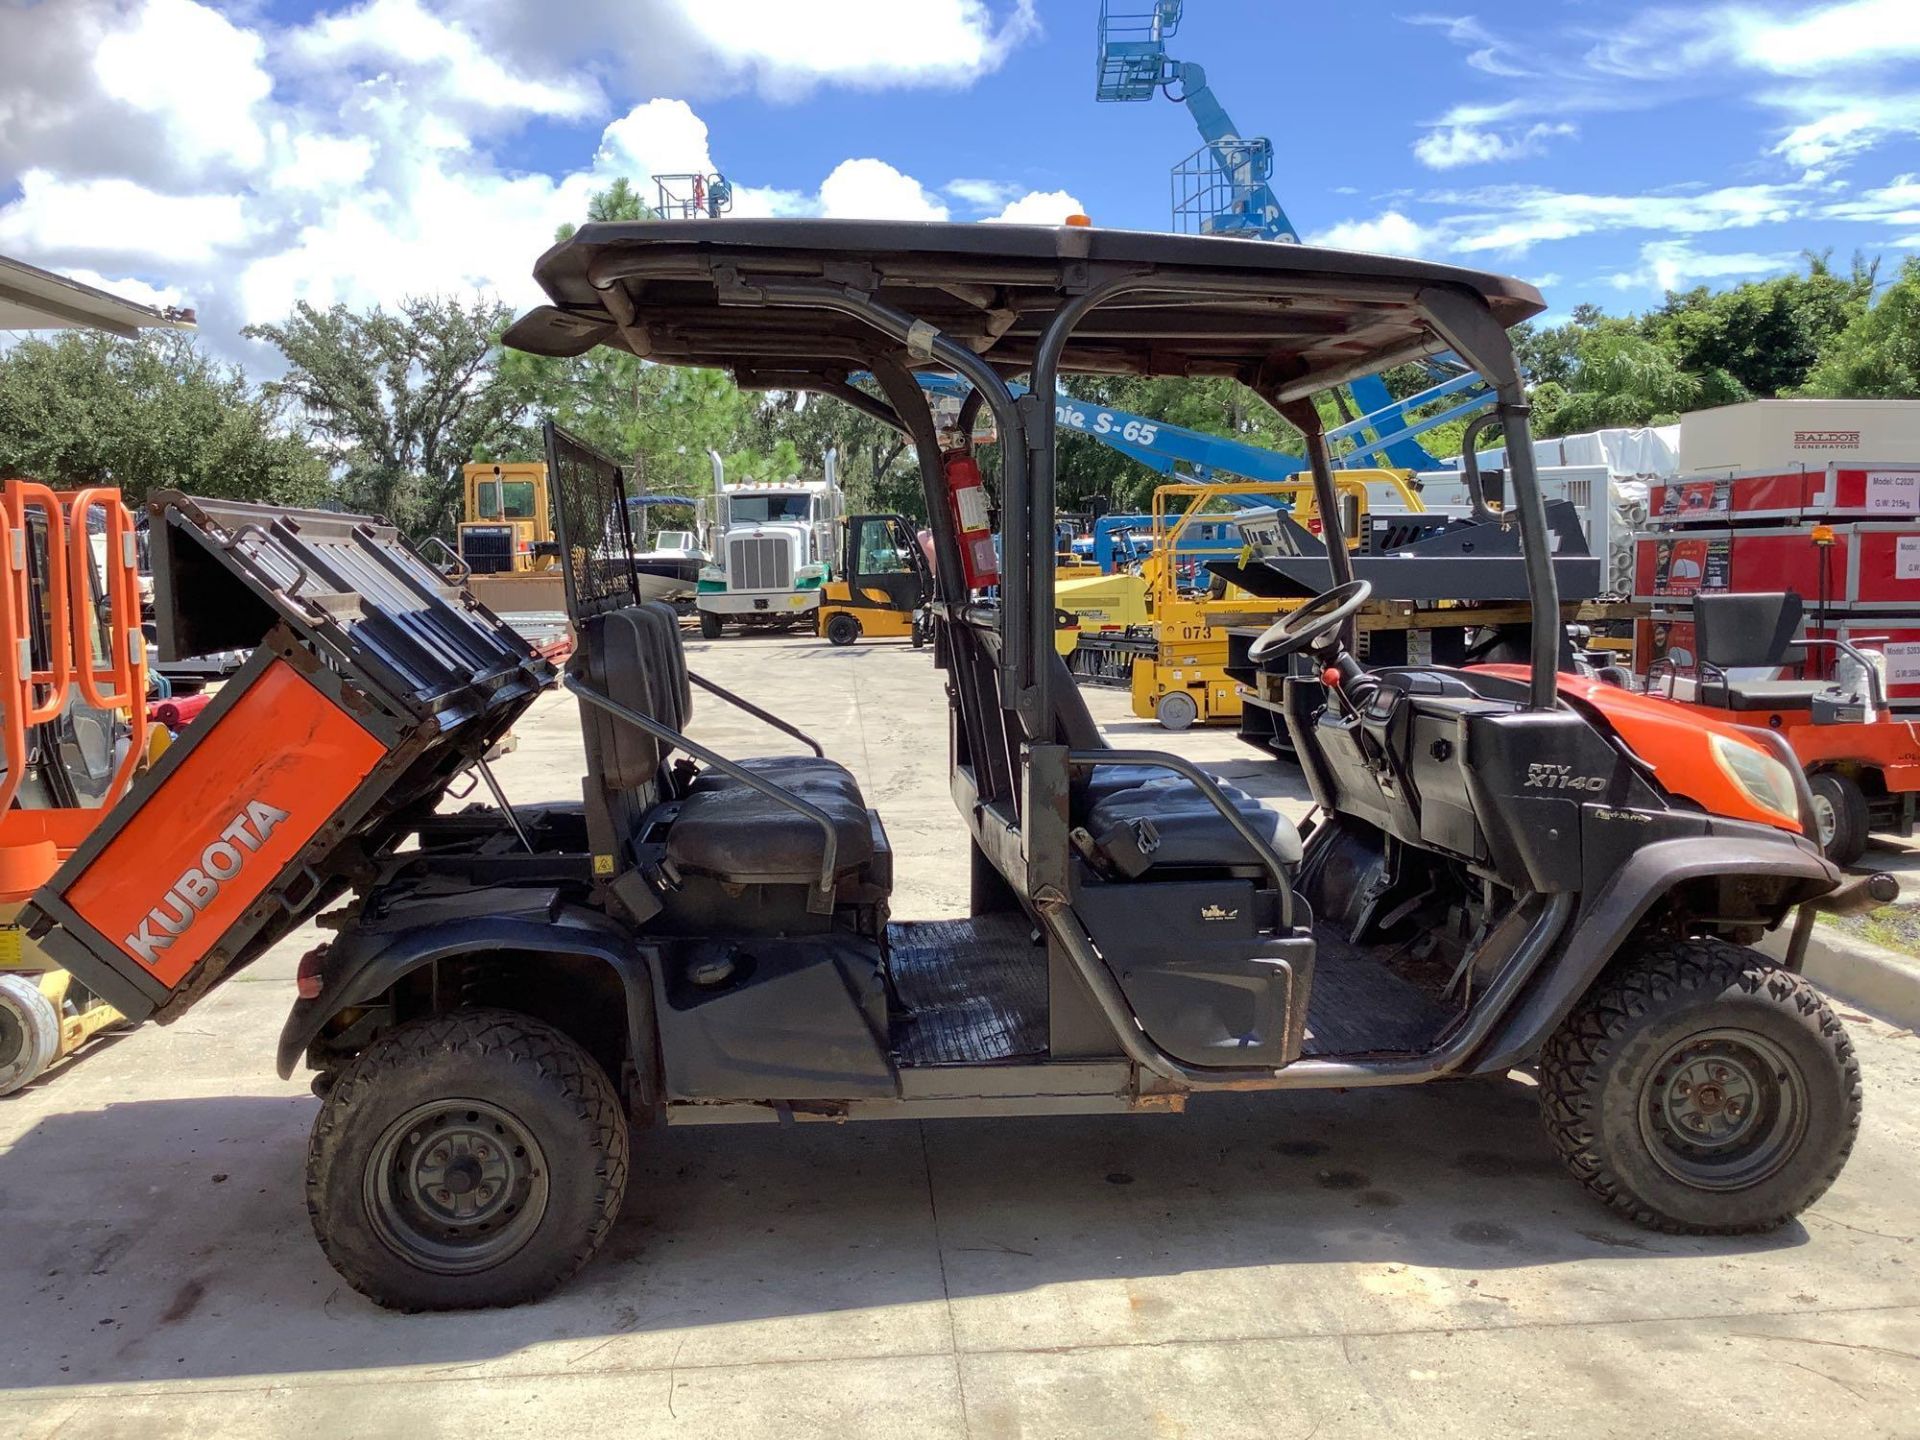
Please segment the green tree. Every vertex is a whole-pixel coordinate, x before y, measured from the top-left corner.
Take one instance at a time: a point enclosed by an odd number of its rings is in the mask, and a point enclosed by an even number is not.
[[[70,331],[52,340],[29,337],[0,354],[0,472],[22,474],[62,487],[111,482],[136,506],[154,489],[175,488],[205,496],[283,504],[312,503],[325,491],[325,465],[286,423],[280,402],[250,386],[241,370],[206,357],[190,335],[149,332],[134,340]]]
[[[1828,340],[1800,393],[1816,397],[1920,398],[1920,257],[1904,261],[1899,276],[1870,308],[1863,310],[1842,332]]]
[[[1682,412],[1744,398],[1741,392],[1730,390],[1723,374],[1700,375],[1686,370],[1665,347],[1618,323],[1593,327],[1577,347],[1573,374],[1567,385],[1534,399],[1543,419],[1537,433],[1546,436],[1576,433],[1597,429],[1672,423]]]
[[[1826,255],[1808,254],[1808,274],[1784,275],[1715,292],[1703,287],[1683,293],[1669,293],[1662,307],[1646,316],[1644,333],[1671,352],[1683,368],[1708,380],[1719,375],[1719,388],[1762,399],[1790,393],[1803,383],[1823,348],[1868,308],[1876,270],[1857,256],[1847,276],[1834,274]]]
[[[339,498],[350,508],[385,515],[416,535],[448,532],[458,513],[461,464],[504,452],[522,441],[520,422],[527,399],[514,385],[498,383],[499,337],[509,318],[506,308],[489,300],[434,297],[409,299],[392,311],[380,306],[358,313],[338,304],[323,311],[301,301],[282,323],[248,326],[242,333],[275,344],[287,361],[286,375],[266,386],[269,394],[290,404],[299,422],[337,469]]]
[[[626,465],[636,488],[659,493],[705,494],[711,490],[709,448],[721,454],[729,480],[782,480],[795,473],[818,474],[826,441],[814,434],[819,425],[782,424],[781,416],[796,420],[800,412],[790,403],[740,390],[728,374],[715,370],[653,365],[613,346],[601,346],[577,358],[549,358],[508,351],[500,359],[499,380],[532,420],[553,420]],[[645,221],[655,217],[624,176],[590,198],[587,218],[592,221]],[[516,441],[516,453],[532,459],[537,455],[537,436],[529,426]],[[563,223],[555,239],[569,238],[577,227]],[[836,405],[827,408],[852,416],[858,413]]]

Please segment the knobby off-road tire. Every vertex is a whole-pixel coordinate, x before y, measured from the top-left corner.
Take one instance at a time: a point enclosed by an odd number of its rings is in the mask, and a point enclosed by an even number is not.
[[[1813,1203],[1837,1177],[1853,1146],[1861,1116],[1861,1079],[1853,1047],[1840,1021],[1812,985],[1746,947],[1705,938],[1657,944],[1604,978],[1548,1041],[1540,1061],[1542,1115],[1552,1143],[1573,1174],[1610,1208],[1646,1227],[1671,1233],[1748,1233],[1777,1228]]]
[[[314,1232],[333,1267],[355,1288],[382,1306],[409,1311],[498,1307],[536,1299],[567,1280],[594,1254],[618,1213],[627,1177],[628,1127],[615,1089],[597,1062],[559,1030],[512,1011],[474,1010],[416,1021],[380,1038],[340,1071],[313,1126],[306,1171],[307,1201]]]

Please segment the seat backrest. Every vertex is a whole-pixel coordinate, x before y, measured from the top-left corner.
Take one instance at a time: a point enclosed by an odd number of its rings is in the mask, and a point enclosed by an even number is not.
[[[1744,594],[1701,594],[1694,598],[1695,641],[1697,658],[1721,670],[1745,667],[1776,667],[1787,662],[1791,652],[1790,642],[1797,636],[1803,611],[1803,599],[1794,591]]]
[[[670,607],[650,601],[581,620],[570,668],[586,684],[622,706],[677,731],[684,731],[691,714],[691,695],[678,621]],[[663,797],[662,770],[672,752],[672,744],[598,707],[582,703],[581,716],[590,774],[614,809],[630,812],[649,808]]]

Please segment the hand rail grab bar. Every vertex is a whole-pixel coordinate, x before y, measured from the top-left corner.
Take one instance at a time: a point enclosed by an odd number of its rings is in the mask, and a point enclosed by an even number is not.
[[[1831,647],[1846,655],[1860,665],[1866,675],[1869,706],[1876,711],[1886,709],[1886,700],[1882,689],[1879,671],[1863,653],[1848,641],[1835,638],[1817,638],[1793,639],[1788,642],[1790,647],[1805,650],[1818,646]]]
[[[689,681],[712,694],[808,746],[817,757],[824,757],[824,750],[818,741],[789,723],[689,669],[686,673]]]
[[[830,913],[837,862],[838,836],[832,821],[823,811],[721,755],[693,741],[680,732],[614,701],[570,674],[563,677],[563,685],[581,699],[689,753],[811,821],[822,830],[824,839],[820,880],[815,897],[810,897],[809,908],[815,913]]]
[[[1284,863],[1278,853],[1226,799],[1212,779],[1187,760],[1161,752],[1141,750],[1070,750],[1066,757],[1069,767],[1090,769],[1104,764],[1128,764],[1169,770],[1188,780],[1228,821],[1274,878],[1280,897],[1280,925],[1291,930],[1293,919],[1293,888]]]

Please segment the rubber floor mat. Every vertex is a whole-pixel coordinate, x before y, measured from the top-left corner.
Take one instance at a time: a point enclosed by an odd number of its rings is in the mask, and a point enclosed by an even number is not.
[[[1316,955],[1309,1000],[1308,1027],[1302,1053],[1320,1056],[1371,1051],[1425,1051],[1453,1015],[1419,988],[1388,968],[1378,950],[1352,947],[1325,926],[1315,925]]]
[[[1046,948],[1030,943],[1030,926],[1022,914],[955,920],[896,923],[889,927],[893,992],[904,1012],[892,1024],[894,1054],[900,1065],[921,1066],[988,1063],[1045,1053],[1048,1042],[1048,984]]]

